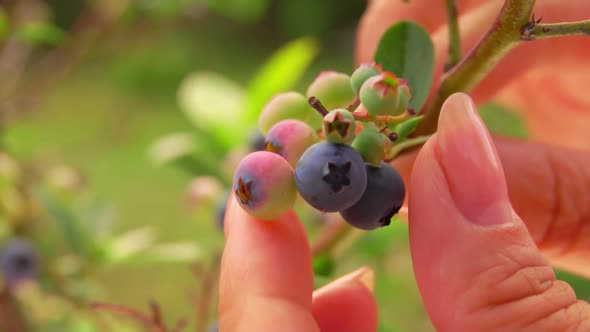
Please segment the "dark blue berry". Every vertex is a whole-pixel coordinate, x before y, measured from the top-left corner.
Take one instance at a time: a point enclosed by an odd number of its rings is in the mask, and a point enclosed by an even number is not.
[[[255,130],[255,132],[251,135],[249,143],[250,150],[253,152],[257,151],[261,151],[265,150],[265,137],[259,130]]]
[[[313,145],[307,149],[300,159],[295,170],[295,183],[302,198],[315,208],[324,212],[338,212],[351,206],[359,200],[365,190],[367,179],[364,163],[359,153],[348,145],[331,143],[325,141]]]
[[[5,281],[10,285],[14,285],[18,282],[30,279],[35,279],[39,272],[38,259],[36,251],[28,241],[24,239],[12,239],[4,244],[0,250],[0,272]]]
[[[353,226],[365,230],[370,230],[389,225],[392,217],[399,211],[403,204],[405,197],[405,188],[403,180],[401,176],[395,168],[385,163],[381,163],[380,167],[376,167],[366,163],[367,183],[366,190],[358,202],[352,206],[340,212],[343,219]]]

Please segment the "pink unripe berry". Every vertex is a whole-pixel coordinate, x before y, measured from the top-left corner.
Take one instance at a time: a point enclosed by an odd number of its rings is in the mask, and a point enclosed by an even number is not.
[[[292,167],[296,166],[298,160],[308,147],[318,142],[319,140],[314,130],[307,124],[301,121],[289,119],[291,120],[284,120],[274,125],[269,131],[266,137],[265,144],[265,150],[276,153],[280,155],[287,160]]]
[[[297,192],[294,180],[294,173],[293,169],[285,159],[279,155],[268,151],[260,151],[249,154],[240,161],[233,178],[233,192],[238,203],[246,212],[255,217],[264,220],[271,220],[282,215],[292,208],[295,202],[297,196]]]

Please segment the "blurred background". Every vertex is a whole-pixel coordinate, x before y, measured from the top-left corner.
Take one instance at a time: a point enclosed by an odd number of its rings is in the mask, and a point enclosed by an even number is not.
[[[184,330],[205,331],[216,321],[216,275],[223,242],[219,218],[233,166],[256,140],[256,115],[274,93],[290,90],[303,91],[321,70],[352,71],[356,25],[365,7],[365,0],[299,0],[103,0],[99,1],[21,0],[0,0],[0,273],[0,331],[137,331],[143,328],[137,321],[154,322],[160,314],[170,332],[178,322],[187,324]],[[380,331],[432,331],[413,280],[405,224],[396,221],[392,226],[357,237],[324,273],[327,278],[348,272],[364,263],[374,266],[377,274],[376,294],[380,305]],[[514,114],[489,104],[481,113],[493,132],[526,138],[526,130]],[[562,273],[562,277],[573,283],[582,298],[590,298],[590,287],[581,279]],[[322,218],[309,213],[306,224],[312,235],[321,227]]]

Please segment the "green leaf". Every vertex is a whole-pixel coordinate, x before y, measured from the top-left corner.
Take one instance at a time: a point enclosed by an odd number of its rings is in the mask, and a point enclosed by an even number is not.
[[[163,136],[157,139],[152,145],[149,151],[149,158],[156,166],[173,165],[185,171],[191,176],[200,175],[212,175],[224,182],[228,181],[219,167],[221,161],[215,157],[219,154],[214,152],[215,150],[211,148],[211,137],[200,137],[196,138],[190,133],[176,133]]]
[[[499,105],[494,103],[490,103],[479,107],[479,112],[483,121],[491,132],[498,135],[517,138],[527,138],[528,134],[527,129],[523,120],[517,113],[506,109]]]
[[[0,41],[1,41],[7,36],[9,27],[8,18],[4,9],[0,7]]]
[[[383,34],[378,45],[374,58],[376,62],[382,65],[385,70],[392,72],[397,76],[407,80],[411,90],[412,96],[410,100],[410,106],[419,111],[422,107],[427,99],[432,82],[434,65],[434,48],[431,40],[427,32],[420,26],[415,23],[408,21],[403,21],[392,26]]]
[[[396,133],[398,134],[398,139],[395,143],[399,143],[409,136],[410,134],[414,132],[418,125],[422,120],[424,116],[416,116],[394,126],[392,130]]]
[[[48,190],[41,189],[37,191],[37,196],[42,206],[56,223],[69,246],[76,254],[85,255],[91,254],[95,243],[90,233],[78,219],[74,213],[68,209]]]
[[[245,99],[245,91],[239,84],[220,74],[213,72],[202,71],[191,74],[181,84],[178,95],[178,100],[182,110],[192,123],[201,130],[209,130],[213,136],[207,138],[207,140],[213,138],[226,148],[230,148],[242,141],[245,136],[246,130],[251,128],[243,124]]]
[[[564,270],[555,269],[556,277],[560,280],[567,282],[574,290],[576,294],[578,299],[587,301],[590,300],[590,281],[586,278],[569,272]]]
[[[36,22],[34,23],[30,23],[22,26],[17,29],[16,34],[17,37],[23,40],[33,44],[39,44],[58,45],[65,36],[65,32],[57,26],[48,23],[40,22]]]
[[[275,94],[288,91],[294,87],[318,53],[319,48],[318,43],[315,39],[304,37],[290,42],[282,47],[269,58],[266,62],[259,70],[248,86],[247,93],[246,111],[244,120],[246,125],[254,125],[263,107]]]

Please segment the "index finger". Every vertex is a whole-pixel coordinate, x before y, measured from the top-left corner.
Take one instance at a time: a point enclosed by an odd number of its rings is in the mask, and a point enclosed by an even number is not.
[[[232,196],[228,204],[226,218],[228,229],[225,234],[227,239],[222,260],[220,282],[220,325],[222,331],[273,331],[280,327],[280,331],[317,331],[318,327],[312,315],[313,276],[310,250],[303,226],[293,211],[271,221],[263,221],[254,218],[243,211]]]

